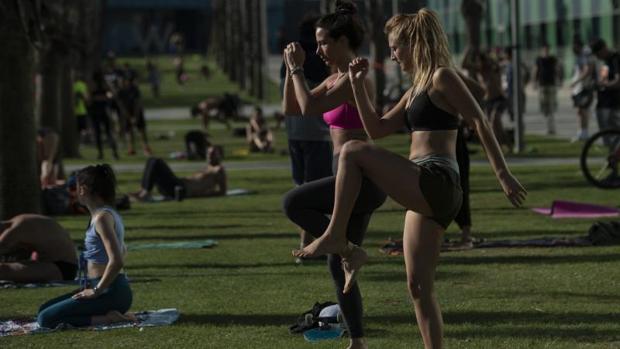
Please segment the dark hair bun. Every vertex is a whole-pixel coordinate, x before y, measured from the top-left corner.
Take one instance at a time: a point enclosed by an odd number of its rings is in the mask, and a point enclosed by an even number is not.
[[[336,2],[336,8],[335,13],[340,14],[347,14],[352,15],[357,13],[357,6],[353,3],[348,1],[338,0]]]

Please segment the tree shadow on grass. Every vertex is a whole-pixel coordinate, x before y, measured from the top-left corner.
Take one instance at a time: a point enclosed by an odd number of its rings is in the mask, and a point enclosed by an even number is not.
[[[184,314],[182,313],[179,319],[179,323],[186,324],[206,324],[224,326],[238,325],[247,326],[287,326],[292,325],[300,314]]]
[[[223,233],[215,234],[206,232],[204,235],[169,235],[171,234],[163,235],[153,235],[135,236],[125,235],[125,242],[136,241],[148,241],[152,240],[154,241],[158,240],[173,241],[196,240],[212,239],[219,240],[228,240],[251,239],[294,239],[299,237],[299,235],[294,233],[255,233],[237,234],[239,233],[227,234]]]
[[[207,269],[234,269],[261,268],[284,267],[291,267],[293,262],[279,262],[277,263],[262,263],[240,264],[207,263],[201,264],[192,264],[188,263],[182,264],[131,264],[130,267],[132,270],[139,269]]]
[[[553,256],[545,255],[503,255],[475,256],[459,254],[458,256],[451,254],[442,254],[440,261],[440,265],[483,265],[496,264],[517,265],[521,264],[544,265],[564,264],[587,263],[607,263],[620,261],[620,254],[604,253],[606,254],[580,255],[557,255]],[[383,264],[387,265],[403,263],[402,259],[386,259],[375,262],[378,264]],[[518,248],[519,250],[530,251],[535,248]],[[507,249],[500,249],[505,251]]]
[[[534,311],[513,312],[509,311],[462,311],[454,312],[443,312],[443,318],[446,325],[446,337],[463,339],[480,337],[485,338],[499,337],[514,338],[563,338],[587,341],[592,341],[594,336],[598,339],[603,337],[610,338],[618,337],[620,333],[616,330],[609,330],[597,328],[600,326],[617,324],[620,320],[620,314],[607,314],[578,312],[549,313]],[[365,322],[371,326],[373,322],[415,324],[415,319],[414,315],[383,315],[367,316]],[[450,325],[474,325],[467,329],[450,329]]]

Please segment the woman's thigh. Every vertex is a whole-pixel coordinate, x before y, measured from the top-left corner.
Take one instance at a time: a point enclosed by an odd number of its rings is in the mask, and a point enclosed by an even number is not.
[[[358,155],[358,164],[363,168],[363,175],[373,182],[386,194],[394,200],[406,208],[427,215],[432,215],[432,210],[423,195],[420,188],[419,181],[421,173],[421,169],[418,165],[403,157],[374,145],[363,145],[363,150]]]

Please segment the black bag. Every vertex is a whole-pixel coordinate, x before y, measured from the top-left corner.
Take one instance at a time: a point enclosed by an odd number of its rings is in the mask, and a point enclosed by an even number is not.
[[[588,238],[594,246],[609,245],[616,245],[620,244],[620,221],[609,221],[611,222],[598,221],[593,224],[590,228],[588,232]]]
[[[298,318],[295,324],[289,326],[289,333],[294,334],[300,334],[310,329],[316,328],[320,327],[319,321],[326,321],[318,316],[323,308],[336,304],[336,303],[330,302],[318,303],[317,301],[311,309],[305,312],[300,316]]]

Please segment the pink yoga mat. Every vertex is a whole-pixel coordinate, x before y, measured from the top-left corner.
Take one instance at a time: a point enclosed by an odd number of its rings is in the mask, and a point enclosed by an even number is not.
[[[620,212],[617,208],[592,204],[567,201],[557,200],[552,203],[551,208],[532,208],[533,211],[544,215],[548,215],[554,218],[587,218],[610,217],[615,217],[620,215]]]

